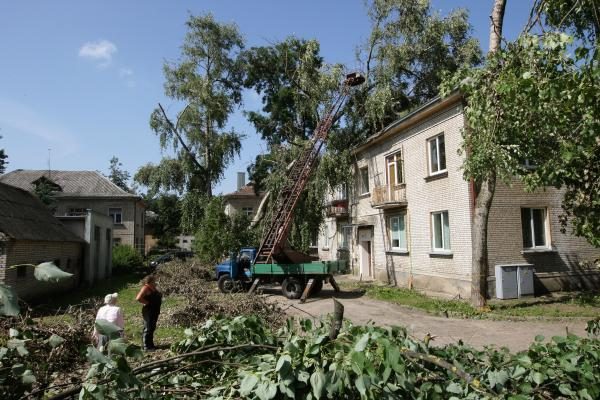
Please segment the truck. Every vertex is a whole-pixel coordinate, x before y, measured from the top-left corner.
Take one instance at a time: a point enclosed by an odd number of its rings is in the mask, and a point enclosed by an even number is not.
[[[245,247],[214,267],[219,289],[223,293],[245,290],[251,293],[262,283],[280,283],[283,295],[290,299],[300,299],[303,303],[309,295],[318,293],[322,288],[324,283],[329,283],[337,293],[339,288],[334,279],[334,275],[348,272],[347,260],[325,261],[313,261],[311,257],[291,249],[286,243],[293,217],[293,212],[315,166],[332,124],[336,119],[352,88],[363,83],[365,79],[360,73],[352,73],[347,75],[337,96],[332,102],[318,125],[312,138],[302,150],[299,156],[288,168],[288,180],[273,203],[273,212],[266,226],[259,248]],[[267,199],[265,198],[259,210],[263,207]]]

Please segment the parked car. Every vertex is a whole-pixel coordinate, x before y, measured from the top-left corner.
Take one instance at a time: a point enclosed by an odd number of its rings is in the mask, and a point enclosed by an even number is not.
[[[183,261],[194,256],[193,251],[181,250],[171,251],[159,256],[150,262],[149,265],[151,268],[155,268],[162,264],[172,261],[176,259]]]

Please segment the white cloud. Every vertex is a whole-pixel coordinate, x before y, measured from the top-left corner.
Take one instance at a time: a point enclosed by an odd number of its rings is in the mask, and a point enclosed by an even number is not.
[[[133,70],[129,68],[124,67],[119,69],[119,76],[124,78],[133,76]]]
[[[101,62],[100,66],[105,66],[109,64],[112,60],[113,55],[118,51],[117,46],[113,43],[107,40],[100,40],[93,42],[85,42],[79,50],[79,57],[85,58]]]

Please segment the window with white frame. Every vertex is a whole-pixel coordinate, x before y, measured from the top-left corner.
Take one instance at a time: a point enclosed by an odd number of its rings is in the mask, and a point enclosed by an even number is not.
[[[446,171],[446,158],[445,145],[444,134],[441,134],[428,140],[429,171],[432,175]]]
[[[339,248],[342,249],[348,250],[350,247],[352,239],[352,226],[343,226],[338,230],[339,236]]]
[[[431,221],[432,235],[432,251],[450,251],[450,240],[449,217],[448,211],[432,212],[431,215],[432,223]]]
[[[407,251],[407,245],[406,222],[406,213],[395,215],[389,217],[389,234],[390,244],[391,250],[402,251]]]
[[[397,153],[386,157],[386,161],[387,181],[388,185],[398,185],[404,183],[403,177],[402,160],[401,156],[401,152]]]
[[[360,195],[367,194],[370,192],[369,184],[369,180],[368,167],[364,167],[359,169],[359,186],[358,184]]]
[[[242,210],[243,214],[247,216],[251,216],[253,212],[253,208],[251,207],[243,207]]]
[[[109,208],[108,212],[109,216],[113,219],[113,223],[116,224],[121,224],[122,222],[122,208]]]
[[[327,224],[324,224],[322,228],[323,240],[323,246],[321,246],[325,249],[328,249],[329,247],[329,228]]]
[[[545,208],[521,208],[522,233],[523,239],[523,247],[527,249],[540,248],[548,248],[549,246],[547,223],[547,212]]]

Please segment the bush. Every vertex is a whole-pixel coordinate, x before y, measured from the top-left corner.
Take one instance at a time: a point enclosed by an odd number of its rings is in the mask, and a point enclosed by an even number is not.
[[[112,257],[113,271],[118,273],[130,270],[142,265],[143,261],[142,257],[132,246],[128,245],[118,245],[113,248]]]

